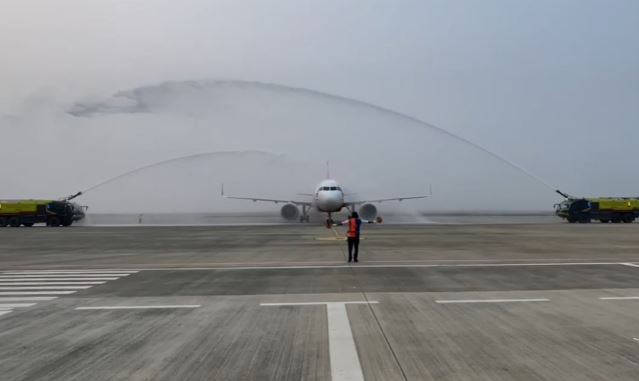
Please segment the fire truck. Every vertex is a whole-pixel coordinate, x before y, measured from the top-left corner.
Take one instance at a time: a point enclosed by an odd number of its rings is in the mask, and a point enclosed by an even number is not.
[[[571,196],[558,190],[556,191],[566,199],[560,203],[555,205],[555,214],[571,223],[589,223],[594,220],[598,220],[602,223],[633,223],[639,216],[639,198],[626,197],[614,198],[609,197],[591,198],[583,198]]]

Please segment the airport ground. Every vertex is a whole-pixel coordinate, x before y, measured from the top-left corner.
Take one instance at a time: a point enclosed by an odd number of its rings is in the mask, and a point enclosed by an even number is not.
[[[3,380],[526,380],[639,380],[639,225],[572,225],[541,220],[534,223],[433,224],[365,226],[359,264],[345,263],[346,249],[339,233],[315,225],[95,227],[0,229],[0,375]]]

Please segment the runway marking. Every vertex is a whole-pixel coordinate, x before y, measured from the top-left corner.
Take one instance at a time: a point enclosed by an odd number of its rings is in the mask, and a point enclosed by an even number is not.
[[[639,296],[627,296],[623,297],[601,297],[598,299],[603,300],[639,300]]]
[[[8,287],[0,286],[0,290],[4,291],[15,290],[62,290],[77,289],[75,290],[83,289],[87,289],[93,286],[79,286],[24,286]]]
[[[436,300],[435,302],[439,304],[449,304],[472,303],[504,303],[527,302],[547,302],[551,300],[544,298],[538,298],[536,299],[474,299],[462,300],[458,299],[446,300]]]
[[[461,262],[474,262],[493,261],[487,259],[472,260],[441,260],[429,261],[437,263],[413,263],[418,261],[368,261],[357,265],[357,267],[368,268],[420,268],[443,267],[506,267],[529,266],[585,266],[608,265],[619,265],[624,263],[618,261],[586,262],[518,262],[496,263],[458,263]],[[334,261],[320,262],[312,262],[296,261],[291,263],[296,263],[296,265],[271,266],[272,262],[254,262],[247,266],[244,262],[236,262],[214,263],[209,266],[189,267],[149,267],[139,268],[134,271],[191,271],[214,270],[245,270],[268,269],[298,269],[349,268],[351,266]],[[1,278],[10,275],[2,275],[0,272],[0,281],[9,281]],[[528,261],[539,261],[544,260],[548,261],[547,257],[546,259],[531,259]],[[13,277],[20,277],[16,274],[9,274]],[[24,278],[34,277],[37,275],[29,275]],[[99,280],[116,280],[112,278],[105,279]],[[135,270],[122,270],[122,272],[131,271]],[[439,263],[441,262],[456,262],[454,263]],[[113,276],[113,274],[109,274],[106,276]],[[511,261],[516,261],[516,259],[511,259]]]
[[[36,277],[6,278],[0,276],[0,282],[19,281],[64,281],[103,281],[116,280],[120,278],[118,278],[78,278],[34,278]]]
[[[78,307],[74,310],[115,310],[138,309],[191,309],[200,308],[202,305],[148,305],[146,306],[106,306],[84,307]]]
[[[639,339],[638,338],[634,338],[632,339],[636,342],[639,342]]]
[[[7,314],[13,311],[11,310],[7,311],[0,311],[0,316],[6,315]]]
[[[0,304],[0,308],[7,308],[11,309],[16,308],[22,308],[31,307],[36,305],[36,303],[15,303],[11,304]]]
[[[29,295],[66,295],[75,293],[77,291],[41,291],[17,292],[19,291],[6,292],[2,291],[4,292],[0,292],[0,295],[5,296]]]
[[[50,301],[58,298],[56,297],[0,297],[0,302],[11,302],[32,301]]]
[[[31,295],[68,295],[76,293],[76,290],[86,290],[96,285],[104,284],[110,280],[116,280],[139,272],[140,270],[76,269],[72,270],[17,270],[0,272],[0,296],[0,301],[46,301],[56,299],[56,297],[36,297]],[[14,296],[14,298],[5,298],[1,296]],[[23,294],[28,297],[17,298]],[[31,303],[29,307],[36,304]]]
[[[262,270],[317,269],[348,268],[354,267],[361,268],[435,268],[439,267],[443,268],[456,267],[506,267],[529,266],[582,266],[605,265],[619,265],[619,262],[561,262],[539,263],[474,263],[470,264],[466,263],[444,264],[365,264],[365,262],[353,266],[345,264],[307,265],[281,266],[269,266],[267,262],[262,266],[253,265],[251,266],[221,266],[199,267],[187,267],[143,268],[139,271],[192,271],[215,270]]]
[[[260,306],[294,306],[325,305],[327,313],[329,338],[329,350],[332,380],[334,381],[349,380],[364,380],[364,378],[346,308],[346,304],[377,304],[377,301],[355,301],[353,302],[323,302],[289,303],[261,303]]]
[[[54,274],[37,274],[33,273],[15,274],[9,274],[1,273],[0,278],[6,279],[15,278],[25,278],[34,277],[54,279],[57,278],[76,278],[105,277],[123,277],[128,276],[133,274],[122,274],[88,273],[70,273],[62,274],[64,273]]]
[[[105,284],[105,281],[93,282],[8,282],[0,280],[0,286],[36,286],[57,285],[59,286],[64,285],[94,285]]]
[[[633,267],[639,267],[639,264],[629,263],[620,263],[621,265]]]
[[[10,271],[5,271],[1,273],[11,275],[15,275],[36,274],[34,275],[49,274],[53,275],[56,274],[98,274],[121,275],[127,275],[134,274],[140,271],[136,270],[106,270],[95,269],[91,270],[32,270]]]

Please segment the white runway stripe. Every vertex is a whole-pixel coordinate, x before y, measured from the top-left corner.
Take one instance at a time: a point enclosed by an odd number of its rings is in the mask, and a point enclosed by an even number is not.
[[[112,310],[135,309],[192,309],[201,307],[201,305],[148,305],[144,306],[106,306],[84,307],[77,307],[76,310]]]
[[[91,288],[93,286],[26,286],[6,287],[0,286],[0,290],[4,291],[15,290],[15,291],[22,290],[70,290],[74,289],[78,290]]]
[[[5,315],[13,311],[9,310],[7,311],[0,311],[0,316]]]
[[[0,304],[0,308],[6,308],[10,309],[15,308],[22,308],[31,307],[36,305],[36,303],[15,303],[11,304]]]
[[[59,285],[94,285],[105,284],[105,281],[87,282],[12,282],[0,281],[0,286],[36,286]]]
[[[639,296],[627,296],[623,297],[601,297],[598,299],[603,300],[639,300]]]
[[[639,264],[629,263],[619,263],[622,265],[633,267],[639,267]]]
[[[19,281],[77,281],[103,281],[116,280],[121,278],[107,278],[103,277],[97,278],[39,278],[33,278],[29,277],[19,278],[13,278],[7,279],[0,277],[0,282]]]
[[[31,295],[66,295],[75,293],[77,291],[31,291],[27,292],[11,291],[12,292],[6,291],[2,291],[1,293],[0,291],[0,296],[11,296],[26,295],[24,296]]]
[[[4,274],[0,275],[0,278],[4,279],[17,278],[35,277],[44,278],[50,278],[52,279],[65,277],[68,278],[72,278],[79,277],[77,278],[98,277],[124,277],[132,274],[100,273],[85,273],[51,274],[43,274],[25,273],[23,274]]]
[[[134,274],[139,271],[115,270],[105,270],[95,269],[93,270],[35,270],[31,271],[27,270],[21,271],[3,271],[2,274],[12,275],[35,274],[39,275],[40,274],[97,274]]]
[[[40,297],[0,297],[0,303],[5,302],[13,302],[32,301],[50,301],[58,298],[56,297],[48,297],[42,296]]]
[[[436,300],[436,303],[441,304],[467,303],[502,303],[525,302],[547,302],[551,300],[543,298],[539,298],[537,299],[480,299],[458,300]]]

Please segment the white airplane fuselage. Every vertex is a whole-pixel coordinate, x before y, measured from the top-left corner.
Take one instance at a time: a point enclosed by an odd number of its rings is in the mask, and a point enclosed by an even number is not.
[[[328,179],[321,182],[317,187],[313,197],[313,204],[316,209],[321,212],[332,213],[339,212],[345,206],[343,189],[339,183],[334,180]]]

